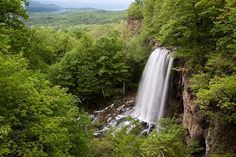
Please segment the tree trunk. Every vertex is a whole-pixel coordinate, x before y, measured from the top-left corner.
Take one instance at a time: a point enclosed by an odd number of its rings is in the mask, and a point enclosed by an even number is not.
[[[123,81],[123,95],[127,94],[126,93],[126,83],[127,82]]]

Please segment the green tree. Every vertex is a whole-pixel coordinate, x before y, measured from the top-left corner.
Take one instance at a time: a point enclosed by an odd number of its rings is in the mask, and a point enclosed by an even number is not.
[[[7,50],[11,47],[9,45],[10,39],[9,35],[13,32],[14,29],[18,29],[24,26],[22,20],[22,19],[26,19],[27,17],[26,11],[24,9],[22,4],[26,1],[24,0],[0,0],[0,44],[0,52],[5,53],[9,51]]]
[[[8,56],[0,55],[0,105],[1,103],[0,112],[0,156],[85,156],[88,150],[87,143],[88,145],[90,137],[89,124],[89,120],[86,114],[81,113],[75,104],[72,95],[66,94],[66,90],[51,86],[49,81],[45,80],[45,76],[39,73],[34,73],[27,70],[27,62],[20,56]]]
[[[235,110],[236,110],[236,102],[235,98],[236,94],[235,87],[236,89],[236,76],[235,74],[230,76],[222,78],[216,78],[211,80],[207,89],[200,89],[197,94],[197,102],[201,105],[201,109],[211,116],[213,118],[217,118],[218,120],[225,121],[235,122],[236,120]]]
[[[144,3],[144,28],[148,31],[150,35],[157,39],[157,40],[161,45],[175,48],[177,52],[176,56],[184,60],[192,66],[204,65],[206,60],[207,55],[214,50],[214,38],[212,38],[211,31],[214,27],[214,22],[221,12],[218,10],[222,9],[222,4],[221,0],[217,1],[202,0],[196,1],[197,0],[189,1],[179,0],[175,1],[167,0],[159,0],[155,1],[151,0],[145,0]]]
[[[119,86],[126,78],[127,71],[127,67],[122,61],[122,57],[120,52],[121,48],[121,45],[116,36],[102,37],[94,41],[86,35],[80,39],[77,48],[69,52],[64,56],[59,64],[55,65],[52,70],[51,77],[54,83],[61,85],[68,88],[72,93],[79,96],[82,101],[90,101],[101,96],[105,97],[109,97],[114,94],[112,90]]]
[[[88,99],[90,100],[96,97],[97,94],[99,93],[100,89],[97,77],[96,78],[97,73],[96,68],[96,61],[97,57],[95,56],[94,49],[94,44],[92,40],[92,39],[87,36],[83,36],[79,41],[79,44],[76,49],[73,50],[65,54],[65,55],[58,64],[57,64],[52,67],[51,74],[52,81],[56,84],[60,85],[69,89],[69,91],[75,95],[78,95],[82,101],[84,101]]]
[[[21,26],[25,26],[24,25],[22,21],[22,18],[25,19],[28,17],[25,10],[24,6],[23,6],[26,1],[24,0],[1,0],[0,3],[0,25],[1,23],[0,27],[4,27],[17,28]]]
[[[139,20],[143,19],[142,3],[143,2],[137,1],[139,2],[135,1],[137,2],[133,2],[130,6],[128,10],[128,19],[133,20]]]
[[[222,2],[224,4],[220,11],[220,13],[217,18],[214,22],[214,27],[211,32],[215,39],[216,43],[216,47],[219,52],[223,53],[230,54],[235,57],[236,45],[235,47],[236,39],[236,2],[233,0],[226,0]]]
[[[112,95],[112,92],[114,92],[112,87],[120,87],[118,86],[122,84],[122,82],[126,80],[128,73],[128,68],[125,64],[123,60],[123,56],[121,52],[122,48],[122,41],[120,40],[119,39],[118,35],[114,33],[105,37],[103,37],[97,40],[95,44],[95,50],[97,53],[98,60],[96,61],[98,73],[97,77],[104,97],[108,96],[108,97]]]
[[[36,28],[30,29],[26,28],[18,30],[15,30],[10,36],[11,40],[9,44],[10,44],[11,47],[9,51],[17,53],[22,53],[25,58],[29,61],[29,65],[31,69],[38,70],[45,72],[47,71],[50,65],[54,64],[58,61],[63,57],[65,53],[71,50],[76,46],[78,42],[74,34],[67,32],[67,33],[63,31],[56,31],[49,28]]]

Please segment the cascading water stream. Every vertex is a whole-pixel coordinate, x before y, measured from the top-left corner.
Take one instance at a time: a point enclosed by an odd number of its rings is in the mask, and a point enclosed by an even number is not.
[[[127,116],[131,115],[131,116],[149,124],[146,129],[142,131],[142,134],[148,134],[152,130],[154,125],[163,117],[165,111],[165,107],[168,94],[169,81],[173,60],[173,58],[167,49],[161,48],[157,48],[150,56],[144,70],[141,80],[138,92],[135,107],[133,111],[133,105],[124,105],[114,109],[114,104],[108,107],[103,110],[97,111],[94,117],[94,122],[98,121],[100,117],[104,117],[108,111],[107,116],[106,124],[101,128],[95,131],[94,135],[99,136],[103,134],[110,128],[114,127],[116,128],[114,132],[118,131],[123,128],[129,126],[127,132],[133,129],[135,126],[132,121],[127,120]],[[112,115],[110,110],[117,112],[117,116],[114,112]],[[134,104],[134,99],[132,99],[131,104]],[[114,114],[116,115],[114,119]]]
[[[150,124],[154,124],[156,123],[163,117],[165,109],[166,102],[168,94],[169,79],[172,66],[173,62],[173,58],[167,49],[163,48],[158,48],[154,50],[149,58],[144,70],[140,83],[138,92],[137,97],[136,105],[134,111],[130,114],[134,117],[137,118],[142,121],[146,122]]]

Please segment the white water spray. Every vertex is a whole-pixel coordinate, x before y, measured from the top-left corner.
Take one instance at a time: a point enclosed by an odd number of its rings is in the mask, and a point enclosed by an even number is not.
[[[154,50],[149,58],[144,70],[139,87],[136,105],[134,110],[131,114],[132,116],[137,118],[140,120],[145,122],[154,124],[158,122],[163,116],[165,111],[165,107],[168,94],[168,90],[170,74],[173,62],[173,58],[167,49],[163,48],[156,48],[158,49]]]

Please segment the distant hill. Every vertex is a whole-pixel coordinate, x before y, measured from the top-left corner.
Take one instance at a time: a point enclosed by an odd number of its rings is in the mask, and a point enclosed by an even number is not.
[[[65,8],[65,11],[78,11],[82,12],[93,11],[103,11],[105,10],[94,8]]]
[[[68,27],[70,27],[82,25],[100,25],[105,24],[118,23],[123,20],[124,20],[126,16],[126,12],[124,11],[108,11],[96,10],[92,11],[84,10],[68,11],[66,8],[64,12],[50,13],[39,13],[41,14],[35,13],[31,13],[27,23],[28,26],[47,26],[59,28]]]
[[[27,11],[33,13],[42,13],[55,12],[59,12],[64,10],[65,9],[57,5],[53,4],[46,4],[38,2],[32,1],[33,0],[29,1],[29,5],[27,6],[26,7]]]

